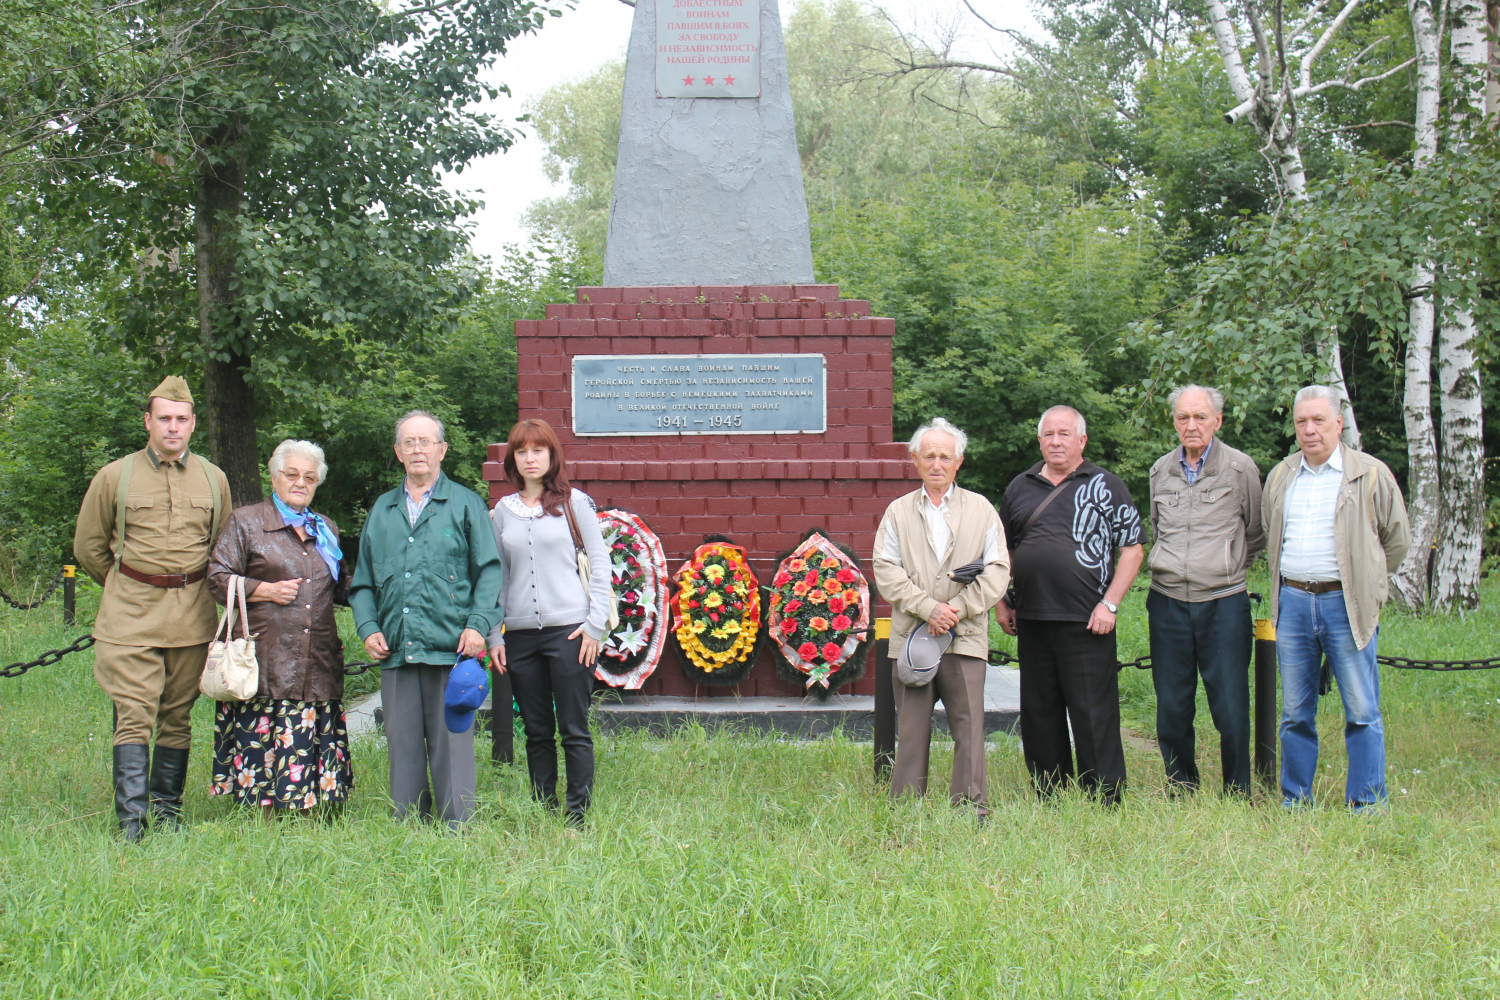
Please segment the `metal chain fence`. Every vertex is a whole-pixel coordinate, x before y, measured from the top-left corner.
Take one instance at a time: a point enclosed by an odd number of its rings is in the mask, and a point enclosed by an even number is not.
[[[60,569],[50,582],[39,599],[29,603],[23,603],[17,600],[0,588],[0,599],[16,610],[25,611],[36,609],[45,603],[56,591],[63,581],[65,571]]]

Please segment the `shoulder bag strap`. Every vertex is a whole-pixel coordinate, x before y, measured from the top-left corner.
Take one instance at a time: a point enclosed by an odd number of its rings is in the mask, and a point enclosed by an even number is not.
[[[213,514],[211,541],[217,539],[222,522],[223,506],[219,486],[213,473],[213,468],[206,458],[201,455],[197,455],[202,466],[209,483],[212,498]]]
[[[565,515],[569,524],[571,535],[577,551],[582,552],[586,551],[576,519],[575,513],[572,507],[571,494],[563,504]]]
[[[231,575],[227,582],[225,608],[214,636],[214,641],[218,641],[222,632],[223,641],[228,642],[232,637],[236,609],[235,596],[235,584],[239,577]]]
[[[1016,538],[1010,541],[1009,547],[1013,552],[1021,542],[1040,516],[1069,482],[1071,477],[1055,486],[1052,490],[1033,511]]]
[[[122,561],[125,536],[128,487],[135,458],[135,452],[123,458],[120,476],[117,483],[116,512],[116,530],[115,559],[114,568],[117,573]]]
[[[235,596],[237,596],[240,616],[241,629],[243,638],[248,641],[251,637],[248,628],[248,613],[246,607],[245,576],[236,576],[233,581],[235,585]],[[226,639],[230,638],[226,634]]]

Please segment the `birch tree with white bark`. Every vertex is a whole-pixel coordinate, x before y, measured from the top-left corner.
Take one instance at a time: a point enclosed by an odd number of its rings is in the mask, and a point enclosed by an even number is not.
[[[1437,607],[1470,609],[1478,606],[1485,510],[1482,400],[1477,355],[1479,332],[1473,309],[1477,291],[1472,273],[1450,274],[1437,333],[1437,374],[1441,403],[1441,439],[1442,523],[1433,575],[1432,602]],[[1489,65],[1489,23],[1485,0],[1451,0],[1450,52],[1455,87],[1448,122],[1451,149],[1460,153],[1468,146],[1470,131],[1482,125]]]
[[[1309,195],[1302,152],[1299,101],[1333,90],[1357,91],[1396,75],[1414,64],[1412,59],[1375,73],[1366,73],[1366,61],[1386,47],[1392,39],[1379,38],[1345,61],[1335,72],[1314,80],[1338,33],[1364,0],[1350,0],[1330,17],[1329,0],[1315,0],[1292,26],[1284,23],[1281,3],[1264,12],[1254,0],[1244,0],[1240,11],[1253,44],[1254,76],[1247,70],[1241,48],[1241,31],[1224,0],[1206,0],[1206,10],[1232,92],[1238,103],[1223,116],[1230,123],[1249,121],[1263,140],[1262,153],[1273,166],[1279,193],[1294,211]],[[1362,443],[1346,380],[1337,328],[1320,332],[1315,347],[1329,381],[1342,395],[1344,423],[1343,443],[1357,451]]]
[[[1413,293],[1409,309],[1409,331],[1405,354],[1403,413],[1407,444],[1408,465],[1406,498],[1412,537],[1407,556],[1393,578],[1396,599],[1410,608],[1423,608],[1428,602],[1428,575],[1442,497],[1436,439],[1431,404],[1431,370],[1435,317],[1434,264],[1430,255],[1416,260],[1411,281]],[[1441,91],[1440,55],[1442,26],[1433,0],[1407,0],[1416,53],[1416,85],[1414,170],[1426,169],[1437,154]]]

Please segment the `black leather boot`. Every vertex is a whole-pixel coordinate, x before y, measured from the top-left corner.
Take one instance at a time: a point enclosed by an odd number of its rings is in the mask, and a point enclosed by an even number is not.
[[[113,772],[116,814],[126,842],[137,843],[144,837],[148,803],[148,773],[150,761],[150,748],[144,744],[127,744],[113,746]]]
[[[155,823],[175,829],[182,827],[182,802],[190,750],[183,748],[164,748],[159,745],[154,748],[151,767],[150,784],[150,812]]]

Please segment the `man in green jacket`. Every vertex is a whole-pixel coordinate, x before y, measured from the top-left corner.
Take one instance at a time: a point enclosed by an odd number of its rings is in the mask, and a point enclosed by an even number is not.
[[[473,727],[461,734],[449,733],[444,718],[444,699],[449,673],[459,657],[482,657],[486,634],[503,619],[498,604],[503,574],[485,503],[477,494],[449,480],[440,468],[447,451],[443,423],[425,411],[410,411],[396,423],[395,453],[407,471],[403,485],[381,496],[372,507],[361,536],[357,566],[351,580],[350,600],[359,633],[370,656],[382,662],[382,705],[389,757],[391,798],[398,818],[415,808],[423,819],[430,819],[435,802],[439,816],[456,827],[473,813],[475,794]]]

